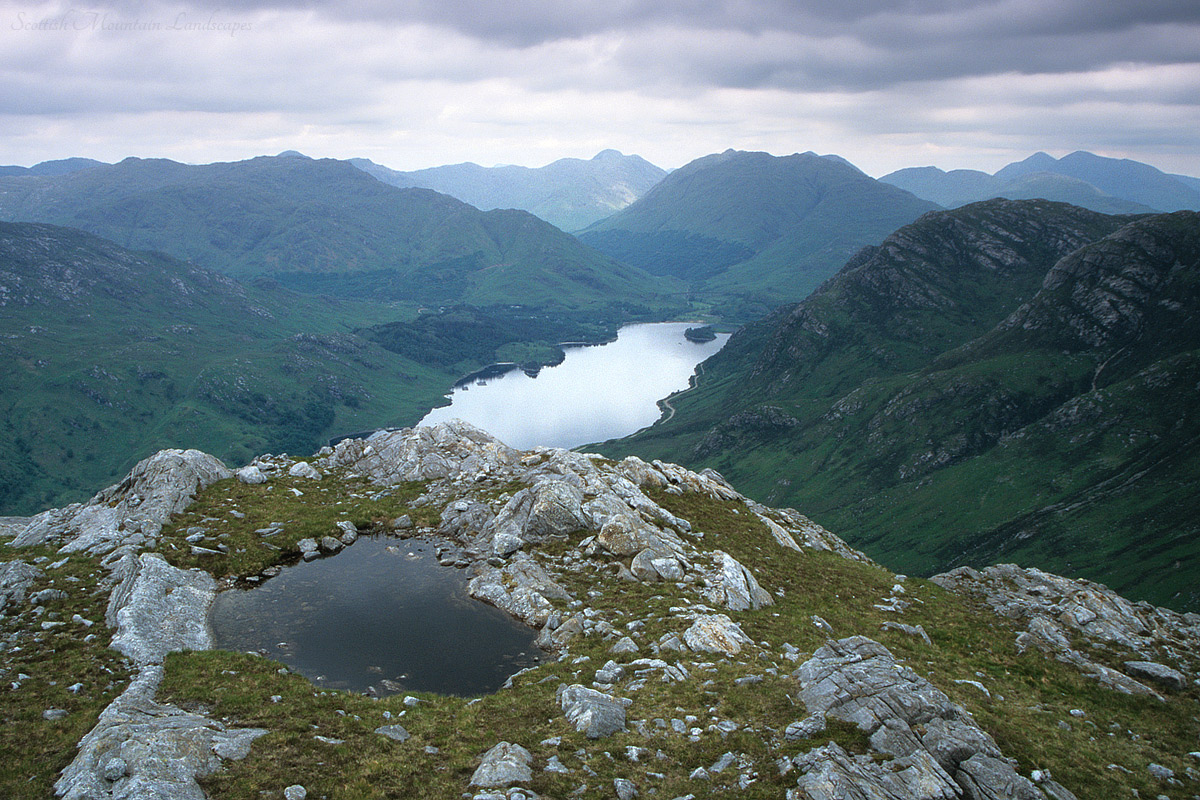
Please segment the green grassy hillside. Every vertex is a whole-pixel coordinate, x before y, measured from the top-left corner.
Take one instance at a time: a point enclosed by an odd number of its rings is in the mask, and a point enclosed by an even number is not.
[[[413,423],[435,404],[458,373],[401,357],[351,333],[351,321],[360,324],[413,316],[413,311],[343,301],[311,300],[277,288],[244,286],[223,275],[159,255],[131,252],[79,231],[43,225],[1,223],[0,232],[0,425],[0,514],[28,513],[85,497],[150,453],[169,446],[206,449],[237,465],[264,451],[310,452],[329,436],[377,425]]]
[[[845,161],[807,153],[778,158],[765,153],[729,151],[701,158],[674,172],[629,207],[580,233],[581,240],[642,269],[686,279],[698,294],[723,298],[727,312],[737,310],[739,304],[756,303],[763,310],[805,297],[863,246],[876,244],[895,229],[938,207],[895,187],[875,181]]]
[[[714,467],[767,503],[795,505],[897,569],[927,574],[960,564],[1007,560],[1100,580],[1131,596],[1183,608],[1200,608],[1200,554],[1196,546],[1196,368],[1200,221],[1187,211],[1133,222],[1046,202],[993,201],[927,217],[889,238],[879,250],[851,264],[806,302],[784,309],[737,335],[720,355],[706,363],[699,389],[675,399],[673,420],[603,449],[610,453],[632,452]]]
[[[465,302],[476,304],[536,303],[574,309],[624,301],[666,305],[677,288],[673,282],[618,263],[580,244],[577,240],[525,211],[484,211],[426,189],[401,189],[384,184],[346,162],[282,156],[196,166],[161,160],[130,159],[64,175],[0,177],[0,219],[54,223],[84,229],[128,248],[157,250],[240,278],[269,275],[295,290],[341,296],[432,303]]]

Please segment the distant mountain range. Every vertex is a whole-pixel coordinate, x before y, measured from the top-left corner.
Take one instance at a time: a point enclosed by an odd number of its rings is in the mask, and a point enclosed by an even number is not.
[[[767,502],[794,505],[896,569],[926,574],[953,566],[1011,560],[1102,581],[1136,597],[1191,610],[1200,609],[1200,447],[1200,215],[1187,211],[1130,220],[1045,201],[994,200],[928,215],[861,253],[803,303],[786,306],[734,335],[722,352],[705,363],[698,388],[674,399],[672,420],[600,449],[613,456],[629,453],[714,467]]]
[[[907,190],[918,196],[951,208],[990,198],[1027,199],[1041,198],[1069,203],[1105,213],[1141,213],[1157,211],[1200,210],[1200,179],[1169,175],[1149,165],[1125,159],[1112,159],[1081,151],[1058,159],[1041,152],[1005,167],[993,175],[973,170],[954,170],[946,172],[934,167],[907,168],[883,176],[880,180]]]
[[[428,303],[525,304],[573,309],[631,303],[643,307],[660,305],[675,288],[673,282],[624,265],[598,253],[532,214],[514,210],[481,211],[454,198],[424,189],[401,189],[382,183],[346,162],[289,155],[196,166],[159,159],[131,159],[57,175],[30,175],[0,178],[0,219],[45,222],[87,230],[131,249],[160,251],[238,277],[270,276],[290,287],[309,292]]]
[[[372,305],[302,297],[272,285],[245,286],[222,274],[160,255],[132,252],[81,231],[40,224],[0,224],[0,514],[32,513],[48,506],[84,499],[98,486],[115,479],[148,454],[165,447],[205,448],[241,464],[262,450],[310,453],[332,435],[384,424],[414,424],[440,397],[460,372],[427,366],[390,352],[352,333],[352,325],[396,319]]]
[[[518,208],[527,211],[566,231],[577,231],[624,208],[644,194],[666,175],[666,171],[635,155],[627,156],[610,148],[587,160],[565,158],[540,168],[516,166],[483,167],[473,163],[449,165],[407,172],[393,170],[365,159],[350,159],[351,163],[385,183],[404,188],[425,188],[449,195],[483,210]]]
[[[863,246],[878,243],[888,233],[938,206],[885,183],[877,182],[841,158],[805,153],[782,157],[732,150],[698,159],[671,173],[639,200],[579,234],[581,240],[616,259],[654,273],[684,279],[699,293],[748,304],[746,316],[757,316],[782,301],[803,298]]]
[[[39,176],[60,175],[99,166],[108,166],[106,163],[86,158],[68,158],[64,159],[42,162],[31,167],[13,166],[0,166],[0,177],[23,175]]]

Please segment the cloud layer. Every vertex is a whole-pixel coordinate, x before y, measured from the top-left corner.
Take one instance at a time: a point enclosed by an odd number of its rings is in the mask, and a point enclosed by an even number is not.
[[[15,4],[2,0],[0,12],[0,163],[26,163],[78,154],[112,161],[128,155],[161,156],[194,162],[240,158],[292,148],[317,156],[365,156],[400,170],[460,161],[538,165],[563,156],[588,157],[606,146],[637,153],[668,168],[728,147],[783,153],[808,150],[839,153],[875,175],[912,164],[993,169],[1040,149],[1059,154],[1081,149],[1147,161],[1170,171],[1200,174],[1200,5],[1191,0],[848,0],[838,3],[790,0],[508,0],[503,4],[473,0],[315,0],[299,3],[241,0],[211,8],[199,3]]]

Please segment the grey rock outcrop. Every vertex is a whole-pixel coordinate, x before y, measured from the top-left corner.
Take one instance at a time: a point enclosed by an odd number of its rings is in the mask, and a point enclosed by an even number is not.
[[[23,603],[26,597],[28,590],[34,582],[43,576],[43,571],[35,566],[21,561],[9,561],[0,564],[0,615],[10,606],[16,607]]]
[[[207,613],[215,594],[215,581],[206,572],[173,568],[159,554],[149,553],[140,556],[126,555],[121,566],[122,578],[112,595],[117,630],[112,646],[132,659],[139,672],[129,687],[101,713],[98,723],[79,744],[77,755],[56,784],[57,793],[68,800],[93,800],[110,797],[137,798],[171,797],[201,800],[205,797],[196,780],[218,769],[222,759],[244,759],[253,740],[267,732],[261,729],[232,729],[205,717],[155,702],[154,696],[162,677],[161,663],[168,651],[211,648],[211,635],[207,626]],[[126,765],[116,782],[109,779],[116,758]]]
[[[108,554],[119,547],[140,547],[154,540],[170,517],[186,508],[200,490],[219,480],[232,477],[233,473],[214,457],[196,450],[163,450],[139,462],[122,481],[101,491],[85,504],[75,504],[62,509],[54,509],[35,516],[12,543],[19,547],[48,543],[62,543],[62,552],[86,551],[98,555]]]
[[[103,556],[111,589],[105,621],[116,630],[111,645],[132,660],[136,675],[124,692],[102,711],[94,728],[78,743],[76,755],[55,784],[56,793],[68,800],[98,800],[102,798],[205,798],[196,780],[216,770],[223,759],[240,759],[248,755],[250,742],[267,732],[260,729],[233,729],[203,716],[154,701],[162,675],[161,661],[169,651],[206,648],[212,645],[206,617],[215,593],[215,580],[203,571],[172,568],[159,554],[138,552],[153,543],[170,517],[186,508],[201,489],[234,475],[217,459],[195,450],[165,450],[140,462],[122,481],[98,493],[87,503],[51,510],[32,518],[14,539],[14,545],[56,544],[63,553],[82,551]]]
[[[976,724],[970,714],[913,671],[899,664],[885,646],[857,635],[824,645],[793,674],[800,684],[799,696],[811,714],[849,721],[870,735],[871,748],[894,759],[881,765],[868,757],[850,757],[835,744],[797,757],[793,763],[803,773],[797,785],[812,797],[913,798],[1043,798],[1034,784],[1018,774],[991,737]]]
[[[484,565],[478,566],[479,574],[468,582],[468,592],[471,596],[489,603],[534,627],[541,627],[546,623],[554,608],[550,600],[571,600],[569,593],[553,580],[543,567],[526,554],[519,554],[510,563],[501,568]]]
[[[1081,579],[1071,579],[1032,569],[1004,563],[979,570],[964,566],[930,579],[950,591],[974,595],[992,607],[1000,616],[1023,621],[1027,628],[1018,638],[1018,649],[1032,646],[1080,669],[1106,686],[1125,693],[1157,695],[1154,690],[1130,676],[1100,664],[1070,646],[1070,635],[1077,634],[1091,644],[1120,646],[1142,656],[1143,661],[1158,663],[1163,654],[1182,668],[1200,648],[1200,614],[1183,614],[1142,602],[1132,602],[1100,584]],[[1175,670],[1186,678],[1185,671]]]

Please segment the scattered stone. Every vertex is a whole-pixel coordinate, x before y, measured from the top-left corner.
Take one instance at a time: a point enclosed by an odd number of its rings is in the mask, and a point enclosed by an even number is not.
[[[620,778],[616,778],[613,782],[615,792],[619,800],[632,800],[638,796],[638,792],[634,783],[628,779]]]
[[[403,704],[407,707],[411,708],[416,706],[420,704],[420,699],[414,696],[408,695],[403,698]]]
[[[43,719],[51,721],[60,720],[68,716],[68,712],[66,710],[58,708],[50,708],[43,711],[42,715]]]
[[[919,625],[914,626],[902,623],[891,621],[886,621],[881,624],[881,629],[891,630],[895,630],[914,636],[921,638],[927,645],[933,645],[923,626]]]
[[[316,540],[312,538],[305,538],[298,541],[296,546],[300,550],[302,557],[305,561],[309,561],[313,560],[319,556],[319,546]]]
[[[507,787],[515,783],[529,782],[532,778],[532,754],[522,746],[506,742],[500,742],[487,751],[481,758],[481,763],[471,778],[469,785],[486,788]]]
[[[405,728],[398,724],[379,726],[373,731],[376,733],[398,742],[405,742],[410,738],[410,734]]]
[[[394,519],[391,523],[391,527],[398,530],[406,530],[414,528],[414,523],[409,515],[406,514]]]
[[[344,545],[340,540],[331,536],[324,536],[320,541],[319,545],[321,550],[332,553],[338,552]]]
[[[1167,767],[1156,763],[1149,763],[1146,770],[1155,778],[1161,780],[1166,781],[1174,778],[1174,771]]]
[[[568,768],[562,763],[558,755],[551,755],[543,771],[548,772],[564,774],[569,772]]]
[[[287,787],[284,791],[284,796],[285,800],[306,800],[307,796],[307,791],[305,787],[299,784],[295,784]]]
[[[609,653],[614,655],[625,654],[631,654],[638,653],[639,649],[635,641],[630,636],[623,636],[609,648]]]
[[[359,533],[353,522],[346,520],[341,520],[335,524],[341,532],[340,540],[343,545],[351,545],[357,540]]]

